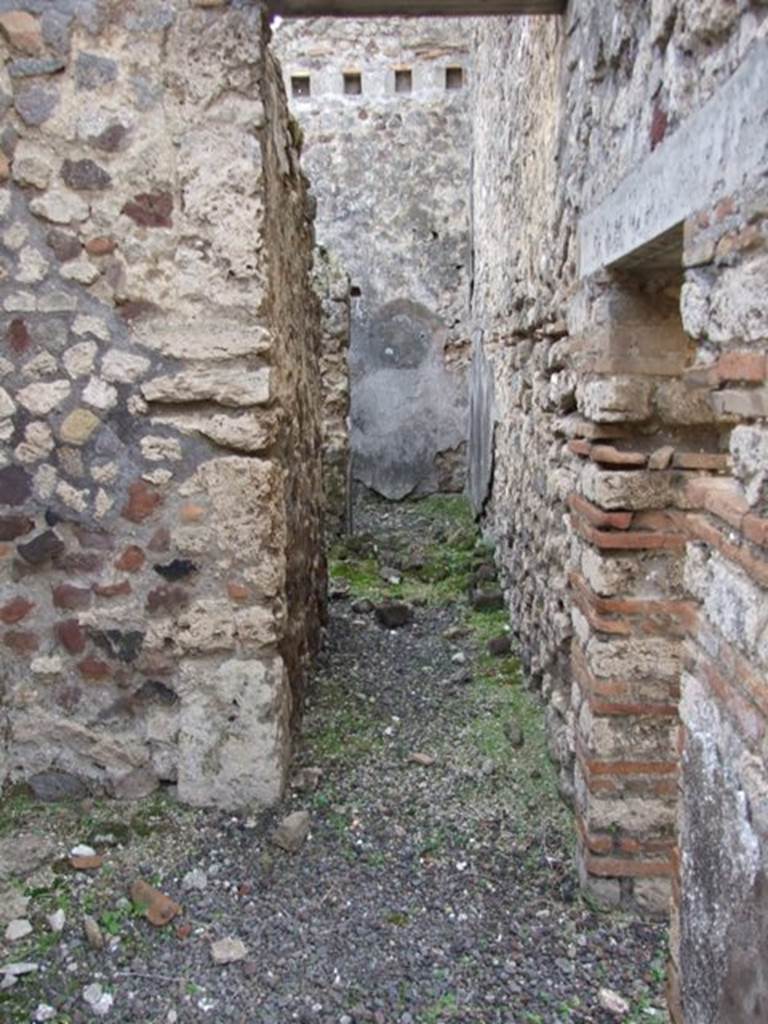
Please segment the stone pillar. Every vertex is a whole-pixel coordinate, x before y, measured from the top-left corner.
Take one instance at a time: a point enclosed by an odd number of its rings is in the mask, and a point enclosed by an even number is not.
[[[768,306],[764,298],[768,271],[768,193],[755,182],[751,188],[725,197],[685,222],[683,324],[697,347],[694,364],[686,376],[689,387],[706,395],[722,439],[721,450],[730,475],[688,480],[685,493],[687,534],[686,585],[700,609],[686,644],[682,688],[682,789],[679,820],[679,872],[674,901],[670,1000],[677,1022],[705,1020],[721,1023],[762,1019],[768,1012],[768,576]]]
[[[313,239],[305,189],[289,128],[280,75],[267,52],[260,6],[177,2],[83,5],[54,2],[0,15],[6,129],[2,137],[3,351],[0,431],[6,446],[0,476],[0,608],[2,657],[0,777],[33,777],[55,767],[117,796],[145,793],[161,782],[174,782],[189,803],[234,807],[276,799],[282,790],[290,748],[290,721],[304,664],[317,639],[322,603],[318,369],[319,311],[309,283]]]

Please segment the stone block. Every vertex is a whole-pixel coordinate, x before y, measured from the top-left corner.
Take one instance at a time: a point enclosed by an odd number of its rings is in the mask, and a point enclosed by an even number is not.
[[[678,489],[678,481],[674,473],[659,471],[607,471],[593,464],[589,464],[584,467],[581,477],[581,486],[584,497],[606,510],[628,510],[660,509],[675,506]]]
[[[748,419],[755,419],[768,417],[768,386],[754,389],[726,389],[715,392],[711,397],[712,406],[716,415],[722,417]]]
[[[236,645],[235,625],[231,606],[229,602],[211,599],[197,602],[177,617],[177,642],[181,650],[187,652],[204,653],[232,650]]]
[[[99,418],[89,410],[84,408],[79,408],[67,415],[60,425],[59,434],[61,440],[68,444],[79,445],[84,445],[101,424]]]
[[[58,224],[64,224],[79,223],[87,218],[89,211],[89,207],[87,202],[77,195],[61,190],[52,189],[40,197],[30,201],[29,207],[32,212],[43,219]]]
[[[194,371],[185,371],[175,375],[155,378],[144,383],[141,388],[142,394],[147,401],[161,403],[180,403],[210,400],[225,406],[237,408],[266,404],[270,398],[270,369],[250,370],[224,367],[202,368]]]
[[[607,678],[627,678],[631,679],[647,677],[670,680],[679,678],[683,660],[682,642],[678,640],[655,637],[642,637],[604,639],[594,636],[587,642],[586,653],[589,666],[595,676]]]
[[[33,415],[44,416],[55,410],[68,396],[71,390],[71,382],[64,380],[58,380],[50,382],[42,382],[31,384],[19,391],[18,396],[19,403]]]
[[[51,149],[34,140],[21,139],[17,145],[13,155],[12,175],[14,180],[23,186],[32,186],[38,189],[43,190],[47,188],[52,177],[55,160],[55,155]]]
[[[766,503],[768,496],[768,427],[760,425],[739,425],[734,428],[730,436],[729,444],[734,473],[744,486],[746,499],[751,506]]]
[[[290,699],[283,665],[279,658],[262,660],[232,658],[216,666],[206,660],[186,662],[182,668],[179,767],[178,785],[180,798],[191,805],[216,805],[227,810],[240,810],[256,805],[271,805],[281,796],[287,772],[289,751],[288,722]]]
[[[587,418],[596,422],[625,422],[642,421],[650,417],[652,386],[649,381],[633,377],[615,377],[593,380],[577,385],[577,399],[579,411]]]
[[[138,344],[169,358],[191,360],[195,362],[216,362],[266,354],[270,349],[272,341],[269,329],[264,325],[228,320],[224,317],[215,321],[205,320],[179,324],[153,321],[137,325],[134,337]]]
[[[633,887],[633,897],[635,903],[642,913],[663,919],[667,919],[670,913],[672,897],[672,887],[670,878],[636,878]]]
[[[106,353],[102,362],[101,375],[105,381],[113,383],[135,383],[145,375],[150,365],[150,361],[142,356],[115,349]]]

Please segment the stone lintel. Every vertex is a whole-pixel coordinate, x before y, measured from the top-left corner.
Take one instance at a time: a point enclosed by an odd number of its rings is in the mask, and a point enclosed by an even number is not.
[[[269,0],[268,5],[271,14],[286,17],[305,17],[328,16],[356,18],[399,16],[409,17],[426,16],[451,16],[474,17],[486,15],[547,15],[564,13],[567,0]]]
[[[674,229],[694,213],[712,206],[717,200],[747,187],[759,185],[761,177],[768,175],[768,40],[763,39],[753,45],[738,69],[697,112],[691,115],[598,206],[583,217],[579,225],[580,271],[582,278],[617,263],[661,236],[672,237]]]

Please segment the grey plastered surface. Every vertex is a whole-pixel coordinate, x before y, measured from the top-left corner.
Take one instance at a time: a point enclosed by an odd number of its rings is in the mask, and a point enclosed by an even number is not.
[[[604,202],[583,217],[579,225],[580,273],[584,277],[619,260],[723,196],[735,191],[768,173],[768,39],[757,41],[734,75],[701,109],[690,117],[608,196]]]
[[[353,472],[356,478],[387,498],[398,500],[410,494],[421,495],[439,489],[439,476],[435,456],[436,452],[459,448],[467,438],[467,401],[462,379],[446,370],[443,358],[443,348],[446,332],[439,318],[411,300],[398,300],[380,309],[368,328],[354,321],[350,365],[352,385],[352,428]]]

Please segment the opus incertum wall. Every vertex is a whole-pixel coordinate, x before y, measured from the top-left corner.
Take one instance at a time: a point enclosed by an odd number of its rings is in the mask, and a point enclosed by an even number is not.
[[[74,4],[62,1],[0,9],[2,132],[0,160],[2,231],[0,430],[0,782],[25,777],[39,786],[66,785],[70,777],[119,796],[136,796],[171,781],[188,803],[235,807],[274,800],[282,790],[305,661],[317,642],[323,602],[318,371],[319,307],[309,282],[313,245],[310,215],[278,69],[265,47],[259,6],[224,6],[190,1]]]
[[[469,261],[469,145],[466,101],[470,67],[462,23],[432,20],[359,22],[317,19],[279,25],[274,44],[283,65],[292,111],[301,126],[303,163],[317,201],[317,240],[338,258],[352,280],[350,361],[352,466],[354,478],[390,498],[463,488],[466,470]]]

